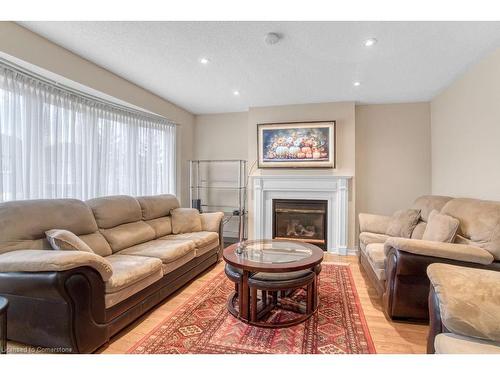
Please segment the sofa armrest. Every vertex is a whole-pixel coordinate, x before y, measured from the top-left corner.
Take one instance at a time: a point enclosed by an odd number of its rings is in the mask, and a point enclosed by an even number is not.
[[[427,268],[427,274],[434,290],[443,326],[452,333],[475,338],[500,342],[500,323],[498,319],[500,312],[500,272],[496,271],[479,269],[446,264],[434,263]]]
[[[17,250],[9,252],[0,255],[0,272],[36,272],[59,271],[64,271],[80,267],[89,267],[97,271],[105,283],[112,275],[112,268],[110,263],[104,258],[96,254],[80,251],[35,250]]]
[[[384,246],[386,255],[393,248],[402,251],[418,255],[441,258],[465,262],[475,263],[485,265],[491,264],[494,260],[494,258],[491,253],[479,247],[463,244],[448,243],[402,238],[391,237],[386,241]]]
[[[204,231],[217,232],[218,234],[221,224],[222,220],[224,216],[223,212],[216,212],[212,213],[202,213],[200,214],[202,226],[202,230]]]
[[[359,220],[360,232],[368,232],[382,234],[386,234],[388,226],[392,218],[388,216],[360,213],[359,216]]]

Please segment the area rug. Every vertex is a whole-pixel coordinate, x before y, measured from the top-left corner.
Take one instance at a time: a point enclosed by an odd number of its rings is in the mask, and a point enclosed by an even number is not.
[[[250,326],[233,317],[227,310],[226,304],[228,297],[234,289],[234,284],[227,279],[223,271],[209,281],[183,305],[132,347],[127,353],[142,354],[289,354],[355,354],[376,353],[359,301],[349,266],[324,263],[320,276],[319,305],[318,311],[308,320],[296,326],[278,329],[262,328]]]

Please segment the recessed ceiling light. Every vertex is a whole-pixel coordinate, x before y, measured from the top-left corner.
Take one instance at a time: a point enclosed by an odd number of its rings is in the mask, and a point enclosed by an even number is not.
[[[204,65],[206,65],[211,61],[208,58],[204,57],[203,57],[199,59],[199,62]]]
[[[353,84],[355,87],[359,87],[361,84],[362,83],[358,81],[354,81],[356,82],[353,82]]]
[[[233,93],[234,96],[239,96],[240,94],[240,92],[238,90],[234,90]]]
[[[377,39],[375,38],[370,38],[364,41],[364,46],[366,47],[370,47],[376,44],[377,43]]]

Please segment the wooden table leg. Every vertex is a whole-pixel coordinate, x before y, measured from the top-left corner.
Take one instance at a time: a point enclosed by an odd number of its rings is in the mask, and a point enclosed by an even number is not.
[[[307,285],[307,298],[306,313],[308,314],[312,313],[313,309],[314,299],[314,288],[313,283],[311,283]]]
[[[250,303],[251,307],[250,312],[250,319],[252,322],[256,322],[257,320],[257,290],[254,286],[253,288],[250,288]]]
[[[249,272],[244,270],[241,279],[241,293],[239,297],[239,310],[241,318],[247,320],[249,319],[249,299],[250,299],[248,283]]]

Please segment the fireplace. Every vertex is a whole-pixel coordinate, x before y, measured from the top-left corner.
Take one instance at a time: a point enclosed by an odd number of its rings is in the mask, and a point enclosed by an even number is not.
[[[306,242],[316,245],[324,250],[327,250],[327,215],[328,201],[324,200],[288,199],[272,199],[273,211],[273,238],[280,239],[291,239]]]

